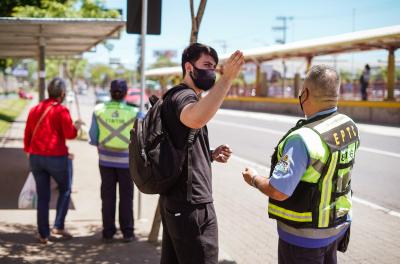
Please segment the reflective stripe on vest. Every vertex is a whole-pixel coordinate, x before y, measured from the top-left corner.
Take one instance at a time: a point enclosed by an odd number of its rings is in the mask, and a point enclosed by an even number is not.
[[[289,220],[299,222],[311,222],[312,220],[312,213],[310,212],[301,212],[303,213],[293,211],[277,206],[273,204],[269,204],[268,208],[268,212]]]
[[[321,198],[319,206],[319,212],[318,227],[327,227],[329,223],[329,217],[331,209],[330,202],[332,190],[332,180],[335,170],[337,162],[338,156],[338,152],[336,152],[332,154],[330,163],[327,172],[322,181],[321,192]]]
[[[99,145],[106,148],[120,150],[127,149],[130,143],[129,136],[130,130],[134,123],[137,113],[136,109],[123,103],[117,102],[110,102],[96,106],[95,113],[96,118],[99,128]]]

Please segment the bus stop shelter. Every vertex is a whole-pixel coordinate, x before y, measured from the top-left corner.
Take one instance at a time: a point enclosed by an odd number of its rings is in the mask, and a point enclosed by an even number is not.
[[[395,52],[400,46],[400,25],[394,26],[386,27],[360,31],[316,39],[293,42],[282,45],[276,45],[244,50],[243,51],[244,57],[246,62],[253,62],[257,65],[256,84],[256,94],[260,94],[261,78],[260,66],[261,62],[279,59],[284,59],[305,58],[307,62],[307,70],[310,68],[312,60],[315,56],[345,53],[375,50],[388,50],[388,74],[387,78],[388,100],[394,100],[395,72]],[[154,76],[161,77],[171,75],[178,75],[182,73],[181,66],[170,67],[151,69],[146,72],[146,76]],[[229,54],[225,54],[220,57],[220,61],[222,62],[229,58]],[[297,74],[296,79],[301,77]]]
[[[0,17],[0,58],[34,58],[38,60],[39,66],[39,100],[43,100],[45,93],[45,83],[46,71],[45,58],[49,57],[70,56],[81,55],[83,52],[92,51],[97,44],[101,43],[107,39],[119,39],[121,31],[125,25],[125,21],[118,19],[75,18],[26,18]]]

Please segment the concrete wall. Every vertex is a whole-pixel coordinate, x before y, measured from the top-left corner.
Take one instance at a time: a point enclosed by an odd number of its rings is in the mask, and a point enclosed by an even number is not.
[[[356,101],[352,102],[348,101],[339,102],[339,111],[349,116],[355,121],[365,123],[385,125],[396,126],[400,127],[400,102],[362,102]],[[249,98],[241,97],[239,98],[227,98],[223,103],[222,108],[240,110],[246,110],[250,111],[271,113],[292,115],[301,117],[303,115],[297,100],[296,99],[264,98]]]

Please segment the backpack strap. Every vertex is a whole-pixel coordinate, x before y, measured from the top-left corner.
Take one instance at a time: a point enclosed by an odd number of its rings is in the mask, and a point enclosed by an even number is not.
[[[187,159],[188,163],[187,167],[188,171],[187,186],[187,201],[190,202],[192,198],[192,189],[193,171],[192,160],[193,146],[194,140],[199,131],[199,129],[191,129],[187,140]]]
[[[33,131],[31,138],[31,143],[32,143],[34,136],[35,136],[40,123],[42,122],[44,118],[51,109],[51,108],[59,103],[56,102],[54,102],[50,104],[40,117]]]
[[[193,146],[195,139],[196,135],[199,133],[200,129],[191,129],[188,135],[186,148],[187,154],[187,167],[188,171],[187,186],[187,201],[190,202],[192,198],[192,192],[193,170],[192,160],[193,150]],[[168,90],[163,96],[163,101],[164,99],[165,101],[168,96],[170,98],[173,94],[179,91],[187,89],[191,89],[187,85],[181,84],[177,86]]]

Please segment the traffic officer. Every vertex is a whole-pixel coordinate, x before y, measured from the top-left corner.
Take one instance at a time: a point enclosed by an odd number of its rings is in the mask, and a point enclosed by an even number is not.
[[[259,176],[253,168],[246,168],[242,173],[245,181],[269,197],[268,216],[277,220],[277,228],[279,236],[278,253],[278,263],[337,263],[337,250],[345,251],[349,242],[351,215],[351,177],[356,151],[359,146],[359,138],[357,126],[349,117],[337,112],[338,95],[340,83],[340,77],[335,69],[324,65],[312,66],[307,75],[299,97],[299,103],[306,117],[298,122],[295,127],[289,130],[279,142],[271,159],[271,169],[269,178]]]
[[[138,112],[137,108],[128,105],[123,101],[127,93],[127,83],[123,80],[112,80],[110,89],[111,101],[96,105],[89,133],[90,137],[90,144],[97,146],[99,155],[99,167],[102,181],[101,186],[102,211],[103,229],[103,240],[106,242],[111,242],[116,231],[115,222],[116,198],[116,185],[119,184],[119,222],[124,242],[130,242],[134,239],[133,200],[133,182],[130,177],[128,156],[129,134],[135,119]]]

